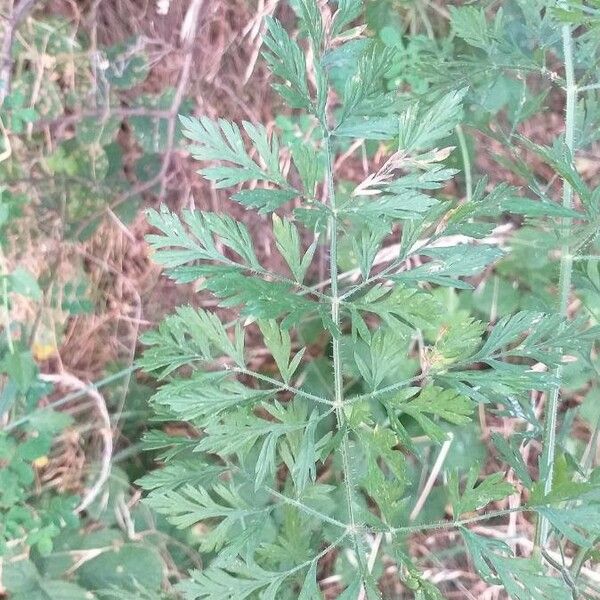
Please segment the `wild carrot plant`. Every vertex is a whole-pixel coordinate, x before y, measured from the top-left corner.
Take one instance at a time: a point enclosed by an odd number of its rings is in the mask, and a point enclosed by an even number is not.
[[[341,0],[337,3],[298,0],[294,3],[302,39],[293,39],[278,20],[268,19],[263,53],[285,105],[305,117],[318,134],[282,143],[280,134],[260,124],[181,116],[181,123],[193,156],[203,164],[200,173],[217,188],[232,188],[232,199],[269,220],[275,250],[287,267],[279,273],[263,265],[245,223],[221,213],[188,210],[177,216],[166,208],[147,213],[155,232],[147,237],[155,259],[177,283],[193,283],[217,297],[222,313],[182,306],[142,339],[147,347],[140,364],[163,382],[153,399],[160,421],[186,421],[188,436],[172,436],[157,428],[146,440],[165,464],[139,482],[149,492],[147,503],[178,527],[196,529],[205,564],[178,587],[186,599],[321,599],[324,564],[342,599],[381,598],[381,577],[390,575],[417,599],[443,598],[438,588],[424,577],[409,549],[412,535],[440,530],[459,535],[478,575],[519,599],[571,598],[579,594],[577,576],[549,553],[550,547],[591,549],[600,532],[600,494],[597,471],[572,477],[557,449],[556,420],[564,356],[585,366],[597,331],[584,318],[567,319],[572,263],[571,221],[597,223],[596,202],[573,168],[575,113],[571,23],[560,26],[566,63],[567,133],[546,155],[565,183],[562,207],[544,199],[527,199],[503,184],[489,191],[482,180],[465,201],[448,200],[441,191],[458,173],[446,162],[455,149],[447,141],[462,120],[465,89],[447,90],[417,102],[398,95],[383,84],[395,60],[394,49],[364,36],[361,0]],[[508,250],[489,243],[499,215],[510,212],[535,218],[559,219],[556,229],[562,241],[559,311],[522,310],[491,323],[477,321],[454,301],[458,289],[463,296]],[[444,460],[454,440],[478,431],[477,414],[482,412],[523,423],[511,438],[491,437],[502,468],[482,476],[483,464],[444,468]],[[520,511],[539,524],[537,551],[529,557],[517,555],[507,543],[474,530],[476,525],[501,522]],[[359,182],[343,179],[341,158],[360,140],[385,150],[387,158]],[[469,6],[456,21],[486,51],[495,30]],[[520,447],[541,439],[543,446],[539,478],[522,458]],[[532,389],[547,393],[546,424],[543,428],[531,405]],[[270,361],[259,361],[246,347],[246,337],[259,338]],[[516,485],[524,491],[519,507],[492,509],[514,493]],[[432,451],[439,456],[423,486],[419,476]],[[438,476],[445,482],[434,499],[430,489]],[[581,197],[581,207],[573,205],[573,189]]]

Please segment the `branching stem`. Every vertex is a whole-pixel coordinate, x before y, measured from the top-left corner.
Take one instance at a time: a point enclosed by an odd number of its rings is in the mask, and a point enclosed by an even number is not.
[[[340,296],[338,286],[337,246],[337,214],[334,179],[333,180],[334,159],[331,146],[331,134],[327,130],[325,143],[326,159],[326,178],[327,194],[332,215],[330,219],[330,266],[331,288],[331,317],[336,330],[333,335],[332,346],[334,381],[334,406],[338,430],[342,433],[340,449],[344,474],[344,484],[349,524],[349,532],[352,538],[354,550],[362,573],[366,572],[366,566],[359,538],[353,500],[353,483],[350,468],[347,425],[344,410],[344,394],[339,333],[341,323],[340,318]]]

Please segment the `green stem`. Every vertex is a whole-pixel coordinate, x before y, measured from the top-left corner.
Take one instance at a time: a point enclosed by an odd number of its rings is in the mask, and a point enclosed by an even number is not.
[[[14,354],[14,347],[11,334],[11,325],[9,304],[8,291],[8,273],[6,267],[6,262],[1,247],[0,250],[0,261],[2,284],[2,308],[5,332],[8,349],[10,354]]]
[[[541,459],[541,468],[545,478],[544,485],[544,491],[547,496],[552,490],[556,449],[557,420],[562,376],[562,370],[560,366],[555,371],[556,385],[550,394],[546,411],[544,438],[545,444]],[[571,26],[565,23],[562,28],[566,83],[565,142],[572,158],[574,151],[575,143],[575,127],[577,90],[574,72],[573,55],[573,42]],[[560,314],[567,318],[573,262],[568,241],[571,233],[572,218],[563,218],[561,222],[561,235],[562,239],[559,281],[560,294],[559,305]],[[550,525],[546,518],[541,516],[538,522],[536,533],[536,547],[544,547],[547,541],[550,529]],[[563,178],[563,207],[571,209],[573,200],[573,187]]]
[[[362,551],[354,508],[353,497],[354,486],[351,476],[348,443],[348,434],[344,406],[344,394],[339,333],[341,324],[340,313],[340,296],[338,286],[337,243],[337,213],[334,181],[333,176],[333,158],[331,146],[331,134],[326,128],[326,182],[330,208],[332,214],[330,218],[330,248],[331,304],[331,317],[336,330],[333,335],[332,345],[334,380],[334,406],[338,430],[342,433],[340,449],[341,454],[349,525],[348,529],[353,541],[353,546],[362,574],[366,573],[366,568],[363,551]]]
[[[455,127],[461,153],[464,169],[466,196],[467,202],[471,202],[472,198],[472,192],[473,188],[472,183],[472,174],[470,157],[466,140],[463,130],[460,124]]]

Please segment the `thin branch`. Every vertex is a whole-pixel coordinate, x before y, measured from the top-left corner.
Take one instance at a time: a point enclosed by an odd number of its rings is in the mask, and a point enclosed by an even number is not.
[[[9,432],[25,424],[42,412],[48,410],[53,410],[68,403],[90,394],[90,390],[95,390],[127,376],[137,370],[137,367],[131,367],[120,371],[94,383],[87,384],[84,388],[80,388],[76,391],[66,395],[54,402],[30,412],[22,417],[11,422],[0,430],[4,432]]]
[[[113,441],[111,423],[106,404],[102,396],[95,387],[90,387],[80,379],[68,373],[63,373],[54,374],[40,374],[39,378],[43,381],[64,386],[82,392],[90,396],[94,401],[103,426],[98,430],[103,440],[103,447],[100,472],[97,479],[85,494],[76,510],[78,513],[83,511],[95,500],[102,490],[110,475],[112,454],[113,452]]]

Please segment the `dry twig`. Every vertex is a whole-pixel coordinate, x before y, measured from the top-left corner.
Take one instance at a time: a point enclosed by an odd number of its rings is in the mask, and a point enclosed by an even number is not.
[[[103,448],[100,472],[98,477],[95,482],[85,494],[75,512],[81,512],[87,508],[98,496],[109,477],[113,450],[113,442],[110,418],[104,399],[95,387],[90,386],[78,378],[68,373],[63,372],[56,374],[40,374],[39,378],[43,381],[64,386],[79,391],[83,391],[95,401],[96,407],[101,418],[103,426],[98,430],[103,440]]]

